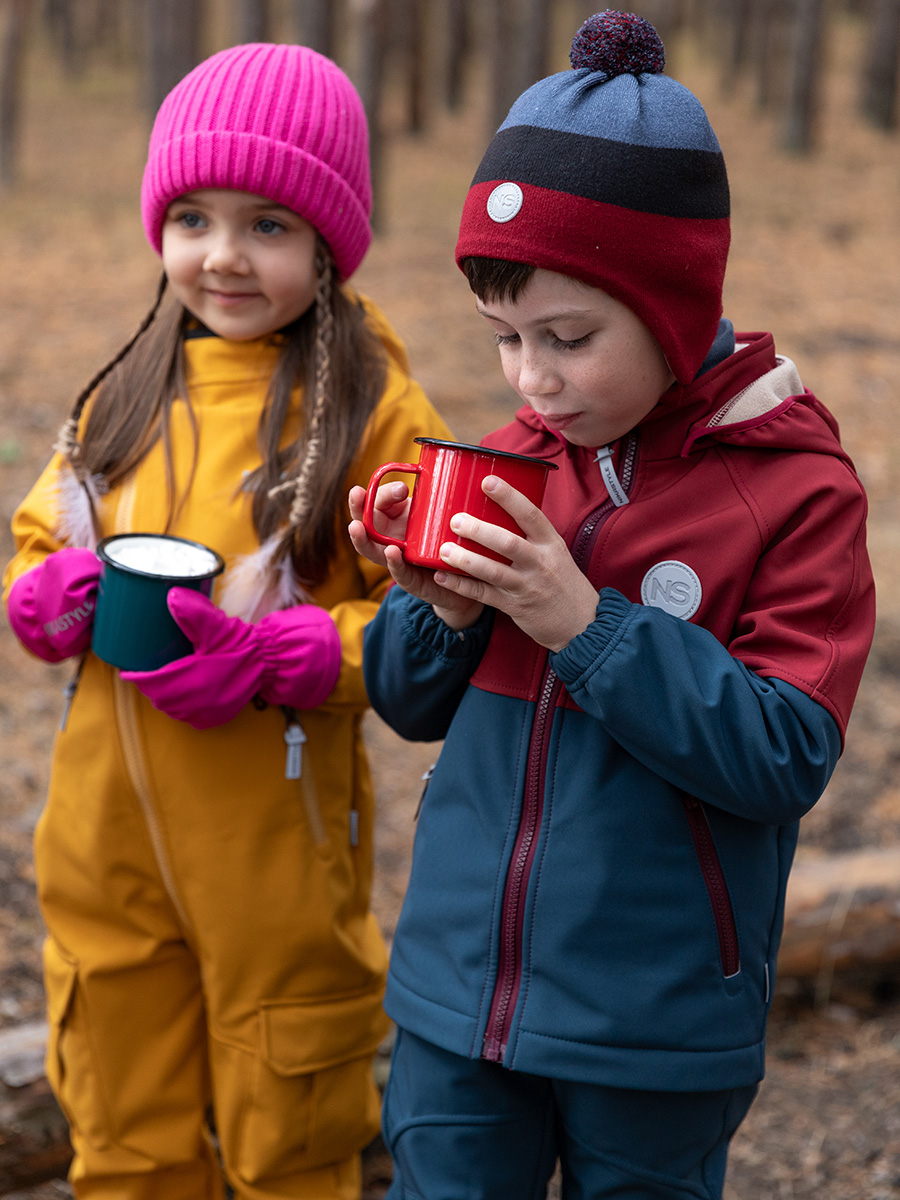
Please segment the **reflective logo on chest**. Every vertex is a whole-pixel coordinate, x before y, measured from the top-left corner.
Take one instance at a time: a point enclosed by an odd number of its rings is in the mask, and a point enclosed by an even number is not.
[[[644,605],[658,607],[679,618],[687,620],[698,610],[702,597],[702,589],[699,577],[694,570],[684,563],[676,560],[667,560],[656,564],[647,571],[641,583],[641,600]]]

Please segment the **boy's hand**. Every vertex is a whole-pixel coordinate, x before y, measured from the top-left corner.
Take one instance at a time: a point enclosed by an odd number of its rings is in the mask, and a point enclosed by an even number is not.
[[[507,511],[523,532],[524,538],[464,513],[456,514],[450,522],[454,532],[510,559],[510,566],[448,542],[441,547],[441,557],[450,565],[467,573],[467,577],[436,571],[435,583],[461,597],[505,611],[533,640],[555,652],[588,627],[594,618],[599,595],[574,561],[567,546],[545,515],[524,496],[496,476],[485,477],[482,490]]]
[[[477,621],[483,609],[482,603],[444,588],[435,581],[435,572],[406,563],[400,547],[380,545],[369,538],[361,519],[365,501],[365,488],[357,486],[349,492],[349,506],[352,519],[348,527],[349,536],[356,552],[376,564],[386,566],[394,581],[405,591],[432,605],[436,615],[455,631],[467,628]],[[396,482],[383,485],[377,491],[375,506],[376,528],[387,535],[401,539],[405,536],[409,505],[409,493],[406,483]]]

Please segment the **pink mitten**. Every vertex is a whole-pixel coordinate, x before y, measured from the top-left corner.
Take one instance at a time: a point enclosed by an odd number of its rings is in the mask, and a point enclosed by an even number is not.
[[[325,610],[309,604],[269,614],[256,625],[228,616],[198,591],[174,587],[168,592],[168,608],[181,629],[196,647],[193,653],[151,672],[122,672],[122,678],[133,682],[159,710],[200,730],[220,725],[232,719],[258,692],[268,703],[310,709],[322,703],[332,691],[339,673],[341,653],[339,634]]]
[[[83,653],[90,645],[97,590],[101,567],[99,558],[89,549],[71,547],[54,552],[15,581],[8,596],[8,614],[10,623],[17,637],[28,650],[48,662],[57,662]]]

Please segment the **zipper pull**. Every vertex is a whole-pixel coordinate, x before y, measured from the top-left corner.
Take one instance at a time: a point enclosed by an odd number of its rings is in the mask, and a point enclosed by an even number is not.
[[[419,817],[427,790],[435,769],[436,764],[431,764],[426,770],[421,777],[424,784],[416,807],[413,819],[417,821]]]
[[[66,684],[63,689],[64,703],[58,727],[60,732],[64,732],[66,728],[72,704],[79,684],[85,658],[81,658],[74,674]]]
[[[359,843],[359,813],[357,809],[351,808],[349,815],[350,820],[349,827],[350,843],[351,847],[357,847]]]
[[[307,739],[306,735],[299,723],[293,722],[287,726],[284,736],[287,746],[285,778],[291,780],[301,778],[302,770],[302,748]]]
[[[612,459],[612,448],[608,445],[598,449],[595,460],[598,464],[609,495],[616,507],[620,507],[629,504],[629,499],[616,474]]]

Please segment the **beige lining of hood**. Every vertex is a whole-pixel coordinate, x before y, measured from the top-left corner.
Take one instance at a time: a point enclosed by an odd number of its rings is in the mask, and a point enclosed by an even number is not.
[[[759,418],[776,408],[790,396],[804,393],[804,388],[795,364],[790,358],[776,355],[776,367],[763,375],[727,401],[708,422],[707,428],[738,423]]]

